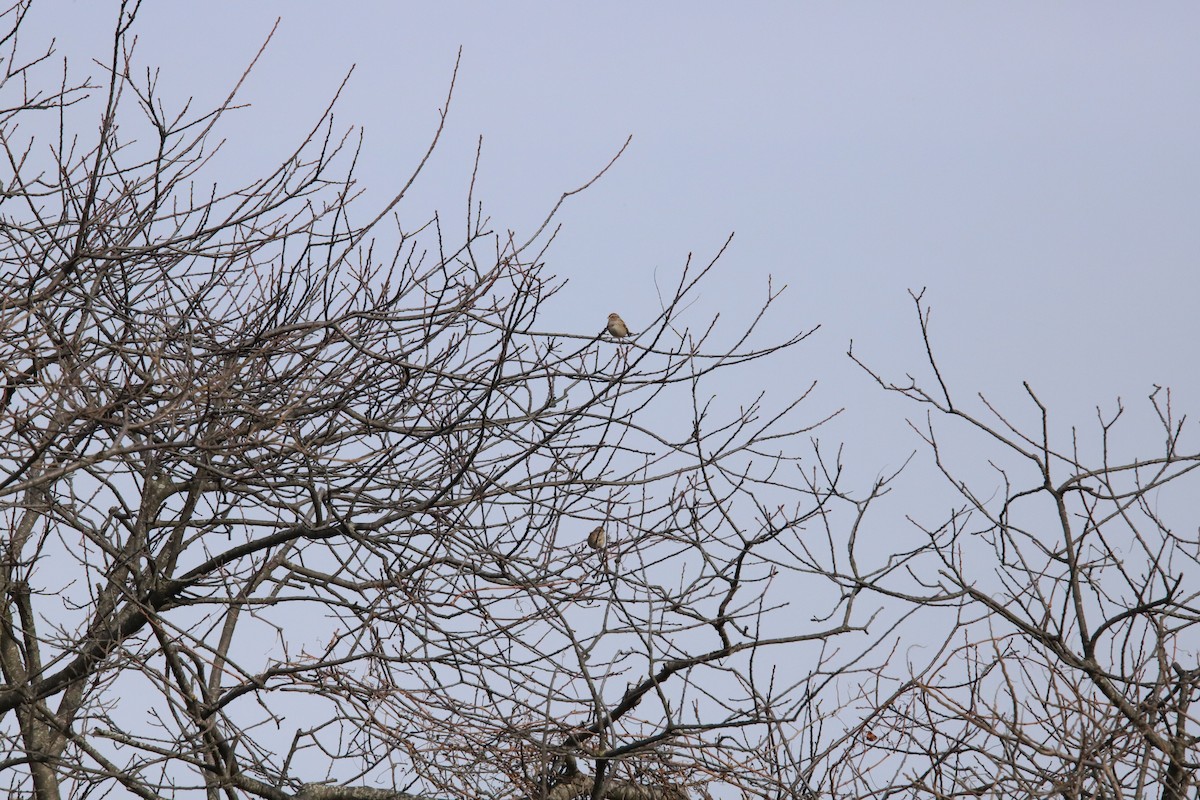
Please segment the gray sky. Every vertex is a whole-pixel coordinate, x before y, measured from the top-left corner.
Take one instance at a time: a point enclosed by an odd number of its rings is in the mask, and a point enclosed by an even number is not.
[[[765,296],[767,276],[792,287],[771,331],[824,325],[819,337],[762,376],[780,392],[818,377],[822,408],[846,405],[856,414],[837,431],[873,472],[915,446],[895,416],[910,409],[881,397],[842,355],[851,336],[864,357],[896,377],[921,370],[921,352],[907,289],[926,286],[945,375],[964,397],[980,389],[1008,408],[1026,410],[1020,381],[1028,380],[1067,423],[1087,424],[1119,394],[1140,415],[1152,383],[1171,385],[1179,411],[1196,407],[1200,394],[1195,362],[1197,265],[1200,247],[1200,7],[1189,3],[757,3],[555,3],[350,3],[260,2],[147,3],[140,20],[140,61],[160,66],[163,95],[210,104],[225,94],[280,15],[283,23],[242,96],[254,104],[226,129],[230,174],[286,154],[305,135],[350,66],[357,65],[337,119],[367,130],[361,177],[378,200],[391,195],[406,177],[429,140],[460,44],[464,55],[446,139],[403,212],[422,220],[434,206],[461,217],[476,138],[484,139],[478,194],[498,227],[529,233],[561,193],[588,178],[633,134],[632,148],[602,182],[567,206],[565,228],[548,257],[549,271],[571,280],[546,320],[564,328],[619,310],[634,328],[657,312],[654,272],[670,283],[690,250],[705,261],[732,230],[735,243],[694,310],[744,320]],[[114,10],[107,3],[63,2],[34,22],[59,34],[65,54],[105,48]]]
[[[981,391],[1032,431],[1032,408],[1021,386],[1027,380],[1051,408],[1059,438],[1075,423],[1094,439],[1096,404],[1111,410],[1118,395],[1135,418],[1121,447],[1152,457],[1162,441],[1144,399],[1155,383],[1173,387],[1177,416],[1200,408],[1196,271],[1200,261],[1200,7],[1193,3],[742,3],[322,2],[213,0],[146,3],[139,20],[138,64],[160,67],[159,92],[178,108],[192,95],[199,110],[221,101],[281,16],[277,33],[241,95],[251,104],[222,129],[229,142],[218,168],[234,183],[273,167],[303,140],[352,66],[336,120],[367,132],[359,177],[376,204],[390,198],[409,176],[433,134],[459,47],[464,52],[446,135],[429,168],[399,212],[415,226],[438,207],[453,222],[461,221],[477,139],[483,136],[483,161],[476,193],[497,227],[529,236],[559,196],[593,176],[632,134],[631,148],[602,181],[567,205],[547,269],[570,282],[547,309],[543,328],[594,334],[616,310],[635,328],[659,312],[654,276],[670,286],[690,253],[705,263],[733,231],[735,241],[691,312],[696,325],[719,310],[732,336],[766,297],[768,278],[790,287],[759,343],[821,324],[820,334],[729,388],[726,403],[750,400],[760,386],[781,403],[816,379],[822,386],[801,422],[848,407],[829,429],[830,449],[842,438],[857,482],[899,465],[920,443],[901,419],[920,410],[885,395],[843,355],[851,337],[859,354],[897,381],[910,372],[931,383],[908,290],[926,288],[943,374],[962,401]],[[88,57],[106,58],[115,11],[112,3],[61,0],[40,5],[26,35],[29,46],[52,34],[80,73]],[[893,526],[922,502],[930,467],[924,456],[890,514]],[[994,482],[983,450],[966,470]],[[969,455],[978,438],[954,442]]]

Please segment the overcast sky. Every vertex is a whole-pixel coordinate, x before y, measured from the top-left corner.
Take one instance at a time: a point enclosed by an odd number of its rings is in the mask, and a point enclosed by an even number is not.
[[[258,2],[147,3],[138,21],[140,63],[160,66],[163,96],[211,104],[225,95],[280,16],[283,22],[242,95],[254,105],[228,127],[230,168],[244,163],[248,174],[297,145],[353,65],[337,120],[366,130],[363,180],[379,199],[392,195],[414,166],[434,129],[459,46],[464,52],[447,134],[436,159],[403,212],[422,220],[432,208],[461,213],[476,140],[484,137],[478,194],[498,227],[529,233],[557,198],[601,168],[631,133],[632,147],[601,183],[569,205],[547,269],[571,281],[547,317],[563,328],[619,311],[634,326],[658,312],[654,273],[670,282],[690,251],[707,260],[732,231],[735,242],[695,310],[744,321],[764,298],[768,276],[792,287],[771,331],[824,325],[816,341],[776,364],[767,379],[780,394],[813,378],[822,380],[820,403],[858,412],[839,430],[875,470],[915,444],[902,427],[878,422],[878,409],[907,410],[883,401],[843,357],[847,343],[896,377],[920,370],[922,354],[907,289],[928,287],[936,342],[950,382],[967,396],[980,389],[1011,409],[1020,406],[1024,379],[1061,413],[1056,419],[1087,424],[1119,395],[1140,413],[1153,383],[1173,386],[1181,413],[1200,404],[1195,354],[1200,201],[1200,6],[1190,3],[394,3]],[[27,36],[53,30],[65,55],[104,54],[114,13],[111,3],[44,3]]]
[[[529,236],[561,195],[593,177],[632,135],[631,147],[599,183],[567,204],[546,268],[569,283],[546,309],[542,329],[595,334],[615,310],[636,330],[659,312],[655,280],[671,286],[689,256],[706,263],[733,232],[734,242],[689,314],[695,326],[720,311],[723,333],[739,332],[766,298],[768,280],[790,286],[757,343],[764,344],[821,325],[813,339],[719,389],[726,404],[751,401],[760,388],[784,404],[816,379],[821,386],[798,420],[811,422],[842,406],[847,412],[827,428],[831,451],[843,439],[856,488],[902,463],[920,442],[902,419],[922,412],[884,393],[844,355],[851,338],[859,355],[897,381],[909,372],[932,384],[908,291],[924,288],[943,376],[966,407],[983,415],[978,391],[1034,433],[1036,424],[1024,381],[1049,405],[1058,446],[1069,450],[1071,424],[1095,441],[1095,407],[1111,410],[1120,396],[1133,419],[1119,449],[1153,458],[1164,441],[1145,398],[1156,384],[1173,387],[1176,416],[1200,417],[1197,302],[1200,249],[1200,3],[767,2],[763,3],[303,2],[296,0],[147,2],[138,17],[135,65],[160,69],[158,93],[176,111],[192,96],[197,110],[220,104],[280,19],[275,35],[240,96],[248,103],[220,131],[229,141],[217,167],[231,186],[269,171],[301,143],[353,67],[335,119],[366,131],[358,178],[377,208],[402,186],[430,142],[460,48],[463,55],[445,136],[433,161],[398,212],[415,227],[439,208],[446,219],[461,221],[478,140],[483,154],[476,192],[497,228]],[[79,76],[108,58],[117,4],[92,0],[53,0],[39,4],[22,35],[30,51],[53,36]],[[890,509],[869,531],[893,553],[915,507],[940,524],[948,501],[930,496],[931,459],[922,453]],[[952,442],[968,458],[964,473],[998,483],[977,436]],[[1184,520],[1196,525],[1195,501],[1185,497]]]

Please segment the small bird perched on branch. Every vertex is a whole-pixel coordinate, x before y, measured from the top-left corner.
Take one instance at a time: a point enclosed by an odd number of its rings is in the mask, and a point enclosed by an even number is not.
[[[587,543],[593,550],[598,550],[604,547],[606,539],[605,532],[603,526],[598,526],[587,536]]]
[[[630,335],[629,328],[620,316],[615,312],[609,314],[606,329],[609,334],[615,338],[624,338]]]

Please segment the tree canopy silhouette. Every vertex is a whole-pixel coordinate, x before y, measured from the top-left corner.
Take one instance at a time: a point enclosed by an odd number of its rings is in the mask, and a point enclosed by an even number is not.
[[[75,83],[55,71],[52,48],[27,52],[19,34],[29,3],[6,12],[0,141],[8,167],[0,209],[0,598],[0,786],[39,799],[104,795],[352,799],[482,797],[637,800],[715,797],[1193,796],[1196,765],[1196,540],[1157,505],[1197,467],[1164,389],[1151,397],[1164,437],[1158,453],[1119,461],[1107,446],[1121,413],[1099,418],[1099,449],[1059,443],[1032,388],[1042,425],[1029,435],[988,404],[962,405],[935,362],[926,301],[915,296],[932,389],[863,364],[880,389],[902,395],[926,413],[914,426],[958,500],[942,520],[911,519],[904,537],[880,537],[879,516],[904,503],[898,471],[857,492],[846,485],[839,453],[814,438],[829,414],[808,409],[811,381],[773,399],[737,377],[757,362],[786,364],[814,327],[764,347],[750,344],[782,293],[774,288],[733,337],[687,310],[721,255],[683,265],[656,318],[625,321],[605,308],[570,330],[547,330],[544,319],[562,284],[547,265],[559,207],[605,172],[567,193],[531,235],[494,229],[469,185],[466,225],[412,212],[403,201],[439,142],[454,84],[410,179],[377,207],[365,202],[354,173],[361,141],[333,124],[331,105],[289,155],[234,183],[212,161],[241,83],[218,108],[176,112],[132,52],[137,5],[121,5],[106,68]],[[993,477],[964,479],[945,451],[945,436],[964,441]],[[916,639],[931,645],[919,661],[900,649]]]

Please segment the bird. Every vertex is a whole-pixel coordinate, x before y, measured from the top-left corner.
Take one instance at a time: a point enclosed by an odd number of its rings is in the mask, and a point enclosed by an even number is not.
[[[629,336],[630,332],[628,326],[618,314],[614,312],[609,314],[606,327],[607,332],[615,338],[624,338]]]
[[[592,530],[587,537],[587,543],[593,550],[598,550],[604,547],[606,539],[605,531],[602,525]]]

